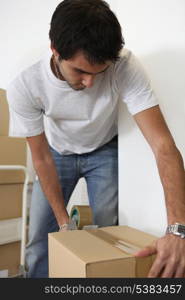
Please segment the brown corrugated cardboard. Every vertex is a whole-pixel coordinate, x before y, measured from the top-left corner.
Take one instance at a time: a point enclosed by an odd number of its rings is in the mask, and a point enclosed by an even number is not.
[[[27,152],[26,140],[22,138],[14,138],[2,136],[0,136],[0,165],[22,165],[26,166]],[[11,183],[23,183],[24,181],[25,176],[23,171],[16,170],[14,171],[7,170],[5,171],[0,170],[0,184]]]
[[[0,185],[11,184],[16,184],[23,183],[25,179],[25,175],[23,170],[0,170]]]
[[[6,91],[2,89],[0,89],[0,136],[8,136],[9,124],[9,115],[8,104],[6,98]]]
[[[6,99],[6,91],[2,89],[0,89],[0,146],[0,165],[22,165],[26,166],[27,152],[26,138],[14,138],[8,137],[9,125],[9,114],[8,103]],[[20,183],[24,182],[24,175],[23,171],[2,171],[1,169],[0,174],[0,184],[11,183]]]
[[[6,185],[0,184],[0,220],[10,219],[14,218],[18,218],[22,216],[22,200],[23,184],[4,184]]]
[[[146,277],[153,262],[154,256],[139,258],[134,257],[133,254],[136,250],[140,249],[156,240],[156,237],[133,228],[126,226],[113,226],[109,227],[103,227],[98,229],[86,230],[80,230],[61,232],[49,233],[49,277],[73,278],[86,277]]]
[[[7,270],[8,268],[8,276],[14,276],[18,274],[19,273],[20,259],[20,242],[13,242],[15,243],[3,244],[5,245],[0,245],[0,271],[3,270]]]
[[[24,138],[17,138],[1,136],[0,139],[1,146],[0,149],[0,164],[9,164],[14,165],[12,164],[21,165],[26,165],[26,139]]]

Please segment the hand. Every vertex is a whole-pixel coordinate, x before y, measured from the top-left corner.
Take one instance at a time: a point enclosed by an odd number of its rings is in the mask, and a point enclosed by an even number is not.
[[[73,220],[69,219],[67,223],[60,225],[59,224],[59,228],[60,226],[59,231],[61,231],[76,230],[77,228],[76,222]]]
[[[59,228],[59,232],[64,232],[69,230],[67,225],[69,224],[66,223],[61,226],[60,224]]]
[[[168,234],[157,240],[151,245],[133,254],[138,257],[142,257],[152,255],[157,253],[156,258],[149,272],[148,277],[154,278],[158,277],[165,278],[180,278],[185,277],[185,240],[179,237],[172,234]]]

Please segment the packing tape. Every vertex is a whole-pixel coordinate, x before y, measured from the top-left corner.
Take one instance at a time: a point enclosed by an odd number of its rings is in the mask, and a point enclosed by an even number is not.
[[[98,237],[108,243],[115,247],[121,251],[127,254],[132,254],[140,250],[141,248],[128,242],[129,241],[120,240],[120,238],[117,238],[109,233],[106,232],[100,229],[96,230],[98,226],[96,225],[92,225],[93,222],[92,211],[91,207],[87,205],[77,205],[72,207],[70,214],[70,218],[75,221],[78,230],[79,229],[83,229],[95,236]]]
[[[96,230],[85,230],[89,233],[95,236],[101,238],[99,239],[103,240],[113,246],[117,248],[123,252],[127,254],[131,254],[135,253],[135,252],[140,250],[141,248],[137,246],[123,240],[120,240],[120,238],[117,238],[109,233],[106,232],[100,229]]]
[[[82,229],[85,226],[91,225],[93,223],[93,219],[91,207],[88,205],[76,205],[72,207],[70,214],[70,218],[75,221],[78,229]]]

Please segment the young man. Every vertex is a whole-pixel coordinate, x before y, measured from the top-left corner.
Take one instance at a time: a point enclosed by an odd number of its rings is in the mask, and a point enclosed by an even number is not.
[[[56,9],[52,17],[49,35],[51,42],[51,52],[40,61],[21,73],[9,86],[7,92],[10,114],[10,135],[26,137],[31,150],[34,167],[38,176],[34,183],[32,196],[30,217],[29,240],[26,257],[28,270],[27,277],[48,277],[48,261],[47,244],[48,232],[70,229],[70,222],[66,206],[79,178],[84,177],[87,183],[89,201],[93,211],[94,223],[100,226],[118,225],[118,195],[117,128],[117,117],[118,97],[124,101],[151,147],[154,153],[165,195],[168,220],[170,226],[177,222],[182,224],[181,231],[185,229],[185,185],[183,161],[162,116],[159,106],[144,72],[137,60],[131,52],[125,49],[119,54],[124,45],[121,29],[118,21],[106,2],[99,0],[64,0]],[[178,232],[173,232],[157,240],[156,244],[141,251],[135,255],[146,256],[157,252],[156,259],[149,273],[148,277],[183,277],[185,273],[185,240],[178,236]]]

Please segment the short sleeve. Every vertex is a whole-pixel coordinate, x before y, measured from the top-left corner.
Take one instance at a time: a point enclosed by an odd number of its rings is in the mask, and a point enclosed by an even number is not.
[[[119,62],[115,66],[115,71],[114,75],[116,88],[118,92],[121,99],[125,102],[130,113],[133,115],[141,111],[152,107],[158,105],[158,101],[151,86],[150,82],[143,67],[137,58],[131,52],[127,50],[126,54],[121,57]]]
[[[7,99],[9,107],[9,136],[20,137],[26,137],[35,136],[43,132],[44,130],[43,112],[41,107],[36,104],[24,86],[20,79],[18,79],[9,84],[6,92],[7,96]]]

